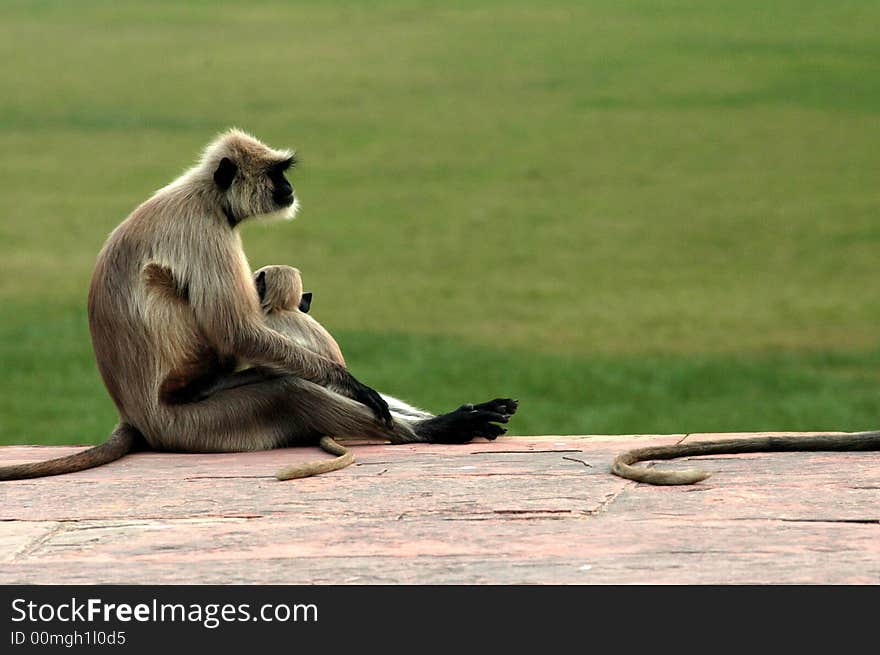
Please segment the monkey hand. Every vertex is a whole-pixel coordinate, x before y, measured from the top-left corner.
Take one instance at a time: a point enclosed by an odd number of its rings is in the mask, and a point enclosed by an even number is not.
[[[375,390],[361,383],[352,376],[349,375],[349,387],[351,391],[350,397],[354,400],[363,404],[370,408],[374,413],[379,421],[390,427],[393,422],[387,403]]]

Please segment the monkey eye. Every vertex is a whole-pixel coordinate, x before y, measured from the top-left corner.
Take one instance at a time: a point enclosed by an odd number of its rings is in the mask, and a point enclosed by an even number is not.
[[[270,169],[274,172],[283,172],[288,170],[296,166],[298,162],[298,160],[295,155],[274,164]]]

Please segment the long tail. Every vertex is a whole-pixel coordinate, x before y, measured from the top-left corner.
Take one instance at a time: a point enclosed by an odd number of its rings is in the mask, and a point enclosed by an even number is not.
[[[0,467],[0,480],[17,480],[50,476],[74,472],[96,467],[119,459],[131,451],[138,440],[142,438],[140,432],[130,424],[120,423],[105,442],[92,448],[67,456],[34,463],[22,464]]]
[[[308,477],[342,469],[354,463],[354,455],[345,447],[341,445],[332,438],[326,436],[321,438],[319,444],[322,449],[331,454],[336,455],[335,459],[327,460],[318,460],[290,466],[281,469],[275,474],[278,480],[287,480]]]
[[[623,478],[656,485],[682,485],[693,484],[709,477],[709,473],[696,469],[677,471],[665,471],[633,466],[637,462],[651,460],[664,460],[692,456],[770,452],[847,451],[880,451],[880,430],[871,432],[847,433],[807,437],[775,436],[688,443],[669,446],[649,447],[632,450],[617,456],[612,465],[612,473]]]

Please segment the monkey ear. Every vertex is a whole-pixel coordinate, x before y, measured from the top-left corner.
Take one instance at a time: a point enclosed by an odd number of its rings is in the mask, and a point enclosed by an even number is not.
[[[266,271],[260,271],[257,276],[255,282],[256,289],[261,303],[263,303],[265,299],[266,287],[266,283],[265,279]]]
[[[308,313],[311,304],[313,293],[311,292],[303,292],[301,298],[299,306],[299,310],[304,313]]]
[[[214,173],[213,178],[215,182],[221,190],[225,191],[229,189],[238,169],[235,163],[225,156],[220,162]]]

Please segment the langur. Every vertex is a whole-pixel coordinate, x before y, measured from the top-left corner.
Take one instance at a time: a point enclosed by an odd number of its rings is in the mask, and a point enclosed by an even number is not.
[[[345,361],[340,348],[335,340],[320,323],[308,314],[313,296],[311,292],[303,292],[301,272],[297,269],[289,266],[274,265],[261,268],[254,273],[255,284],[267,325],[308,349],[345,367]],[[381,398],[386,402],[393,417],[405,420],[434,418],[432,414],[384,393],[380,393]]]
[[[304,292],[302,278],[300,270],[289,266],[271,265],[257,270],[254,274],[254,281],[266,325],[311,351],[323,356],[345,367],[345,361],[337,342],[323,326],[308,313],[310,309],[313,296],[312,292]]]
[[[308,313],[311,306],[312,293],[303,291],[301,272],[296,268],[280,265],[272,265],[261,268],[254,273],[254,281],[266,325],[311,351],[345,366],[345,361],[337,342],[323,326]],[[310,476],[343,468],[353,463],[354,458],[350,451],[329,436],[323,436],[319,444],[324,450],[338,456],[333,460],[310,462],[285,468],[276,473],[278,480],[284,480]],[[230,386],[229,378],[212,380],[206,387],[204,378],[198,378],[186,388],[178,390],[174,402],[187,402],[208,397]],[[388,405],[391,415],[398,420],[409,421],[433,418],[433,415],[386,394],[380,394]],[[174,280],[170,270],[153,265],[150,279],[156,290],[180,298],[180,285]]]
[[[19,479],[71,472],[113,461],[140,445],[159,451],[194,452],[237,452],[316,443],[324,436],[381,438],[396,443],[419,442],[466,443],[475,437],[498,438],[517,407],[515,400],[503,399],[462,407],[446,414],[408,421],[394,419],[384,398],[358,380],[341,364],[301,346],[266,324],[238,229],[242,221],[294,217],[299,203],[285,173],[297,162],[291,151],[273,149],[235,128],[221,135],[205,149],[198,163],[140,205],[109,236],[97,259],[89,290],[88,307],[89,326],[98,369],[119,414],[119,422],[108,442],[67,458],[0,468],[0,479]],[[218,383],[220,390],[196,401],[181,403],[180,392],[194,385],[207,388]],[[173,294],[155,285],[156,269],[169,269],[177,286]]]

